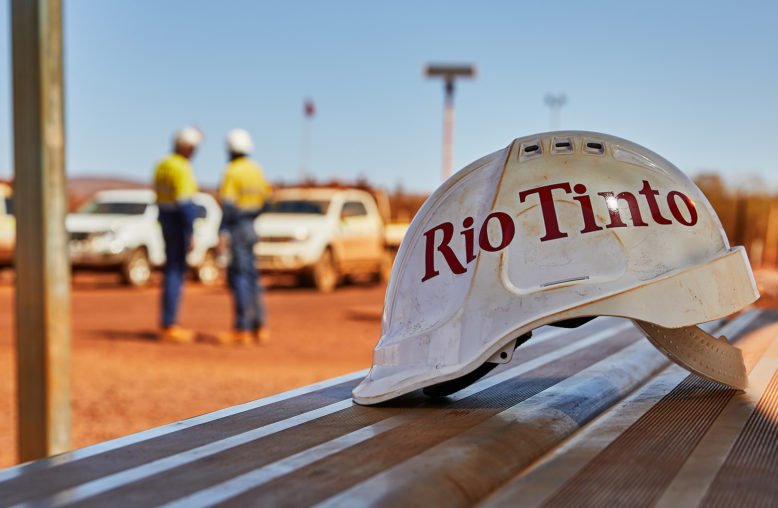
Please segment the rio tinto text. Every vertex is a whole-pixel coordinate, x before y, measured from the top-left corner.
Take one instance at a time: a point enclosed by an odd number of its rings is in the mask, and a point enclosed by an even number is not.
[[[592,198],[585,185],[566,182],[551,184],[520,191],[517,196],[520,203],[536,202],[539,206],[546,233],[538,239],[541,243],[570,236],[569,231],[561,231],[554,200],[572,194],[572,199],[578,202],[584,227],[577,233],[584,234],[611,228],[629,227],[620,214],[619,202],[625,202],[630,212],[632,227],[648,227],[650,221],[658,225],[670,225],[676,223],[690,227],[698,223],[698,215],[693,201],[680,191],[671,190],[664,197],[671,216],[664,216],[659,207],[660,192],[652,187],[647,180],[643,180],[641,188],[635,193],[627,191],[617,192],[609,191],[597,192],[608,208],[609,216],[607,225],[598,223],[592,205]],[[455,274],[465,273],[469,263],[476,259],[476,248],[490,252],[497,252],[507,247],[515,237],[516,228],[513,218],[505,212],[492,212],[482,221],[476,238],[473,217],[465,217],[460,234],[464,239],[464,257],[460,258],[451,246],[455,231],[453,222],[444,222],[425,231],[425,271],[422,283],[440,274],[435,265],[435,251],[440,253],[451,271]],[[490,221],[496,221],[500,229],[499,242],[489,237],[487,230]],[[641,196],[650,213],[650,219],[642,216],[637,196]]]

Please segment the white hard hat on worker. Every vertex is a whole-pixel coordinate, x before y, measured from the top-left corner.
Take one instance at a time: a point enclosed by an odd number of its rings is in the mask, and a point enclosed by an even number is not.
[[[229,131],[226,142],[229,153],[242,154],[247,155],[253,151],[254,147],[250,134],[245,129],[236,128]]]
[[[591,132],[557,132],[517,139],[508,147],[476,161],[452,177],[430,196],[414,219],[399,250],[387,288],[381,334],[368,376],[352,391],[356,402],[372,405],[417,389],[444,394],[455,390],[480,367],[508,356],[538,326],[555,323],[575,324],[595,315],[631,317],[652,343],[678,363],[709,378],[740,388],[746,384],[741,351],[691,326],[732,314],[759,297],[743,247],[731,248],[712,207],[694,183],[668,161],[640,146],[619,138]]]
[[[181,129],[177,132],[173,142],[177,147],[184,146],[195,148],[201,144],[204,138],[202,131],[195,127],[188,126]]]

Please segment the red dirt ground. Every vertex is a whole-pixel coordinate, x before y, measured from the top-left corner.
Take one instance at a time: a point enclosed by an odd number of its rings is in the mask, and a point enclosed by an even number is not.
[[[278,285],[269,288],[265,295],[271,341],[267,346],[242,347],[217,345],[210,337],[230,328],[232,320],[231,295],[225,287],[207,287],[194,283],[186,285],[180,321],[182,325],[202,333],[200,342],[188,345],[160,343],[155,340],[158,316],[159,289],[157,284],[143,290],[121,287],[113,274],[76,274],[73,279],[72,298],[72,446],[76,448],[212,411],[369,367],[372,351],[379,336],[381,311],[385,286],[345,286],[328,295],[319,294],[312,289]],[[0,274],[0,468],[16,464],[16,374],[13,275],[7,271]]]

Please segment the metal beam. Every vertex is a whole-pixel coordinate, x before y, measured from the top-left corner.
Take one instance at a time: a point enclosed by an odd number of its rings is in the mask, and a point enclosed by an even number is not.
[[[425,71],[426,76],[431,77],[443,77],[449,79],[449,78],[464,77],[474,77],[476,74],[476,67],[470,64],[452,65],[431,64],[431,65],[426,66]]]
[[[15,258],[16,280],[16,317],[19,457],[22,462],[66,451],[70,448],[70,284],[64,224],[66,209],[66,183],[64,165],[63,79],[62,56],[62,25],[60,0],[11,0],[13,75],[14,154],[15,163],[14,198],[17,227]]]

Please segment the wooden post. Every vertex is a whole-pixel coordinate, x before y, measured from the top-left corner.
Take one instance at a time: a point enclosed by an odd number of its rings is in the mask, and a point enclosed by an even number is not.
[[[735,216],[734,237],[733,245],[745,246],[747,249],[749,239],[747,235],[748,213],[748,197],[742,192],[738,192],[736,196]]]
[[[61,0],[11,0],[13,78],[14,154],[15,159],[14,196],[17,230],[15,258],[16,280],[16,315],[19,457],[22,462],[66,451],[70,448],[70,279],[64,218],[66,211],[66,183],[64,167],[64,142]]]
[[[764,257],[763,261],[765,266],[772,268],[775,267],[778,256],[778,204],[775,200],[771,199],[770,202],[766,228],[765,241]]]

